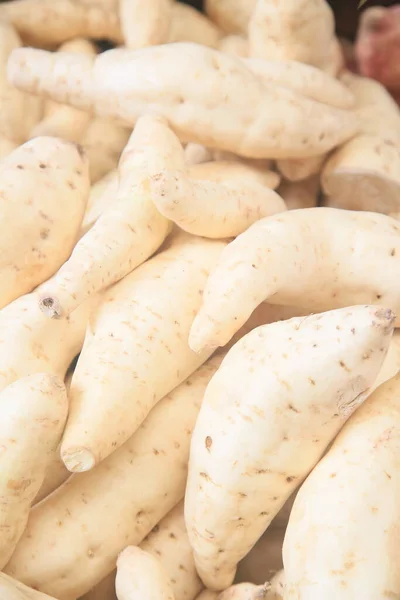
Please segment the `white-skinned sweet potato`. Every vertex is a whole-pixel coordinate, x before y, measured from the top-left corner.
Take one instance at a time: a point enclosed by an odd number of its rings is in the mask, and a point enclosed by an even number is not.
[[[121,123],[131,127],[138,118],[149,110],[167,119],[182,142],[197,142],[206,146],[226,150],[252,158],[303,158],[322,154],[355,135],[358,127],[357,118],[348,111],[312,100],[287,88],[263,82],[250,71],[242,61],[216,50],[192,43],[176,43],[134,51],[120,48],[105,52],[93,59],[85,56],[49,52],[29,48],[15,49],[8,60],[8,80],[21,90],[37,94],[87,110],[92,110],[100,116],[117,119]],[[176,64],[180,67],[171,71],[170,64]],[[238,89],[245,89],[247,94],[238,94]],[[193,79],[193,72],[199,76]]]
[[[281,196],[289,210],[293,210],[305,208],[312,208],[317,206],[319,198],[320,186],[320,176],[313,176],[301,181],[293,182],[286,180],[282,180],[277,190],[278,194]]]
[[[204,164],[190,171],[197,171],[195,180],[190,177],[190,173],[183,171],[164,171],[152,176],[150,183],[153,202],[162,215],[174,222],[182,229],[192,234],[217,239],[235,237],[261,218],[286,210],[285,204],[278,194],[261,182],[263,173],[239,163],[221,164],[214,162],[205,167]],[[265,181],[278,181],[274,174],[270,178],[266,173]],[[198,180],[202,173],[207,177]],[[214,176],[211,180],[210,173]]]
[[[400,375],[378,388],[342,429],[329,451],[312,472],[298,493],[290,517],[283,548],[286,584],[285,599],[329,600],[363,598],[367,600],[394,598],[400,595],[400,579],[396,568],[398,525],[400,518]]]
[[[139,120],[121,157],[119,165],[119,181],[116,199],[79,241],[75,247],[69,259],[47,285],[43,286],[39,300],[43,311],[51,318],[67,316],[89,296],[119,280],[147,259],[160,247],[170,230],[170,221],[160,214],[152,202],[149,183],[149,177],[165,168],[178,169],[184,166],[184,153],[181,145],[166,123],[157,117],[145,116]]]
[[[98,118],[93,118],[89,124],[81,140],[81,144],[85,151],[89,162],[89,171],[92,184],[96,182],[117,167],[122,153],[129,140],[131,129],[124,127],[106,119]]]
[[[0,485],[0,494],[2,501],[0,507],[0,528],[2,532],[0,543],[0,568],[6,565],[25,529],[32,503],[44,479],[47,464],[60,439],[66,420],[68,407],[66,391],[61,379],[46,373],[38,373],[18,380],[3,390],[0,395],[0,446],[2,450],[0,461],[1,476]]]
[[[209,17],[223,30],[229,33],[240,33],[247,34],[247,29],[251,14],[254,9],[257,0],[205,0],[205,10]]]
[[[220,242],[188,237],[182,242],[177,242],[169,249],[156,255],[106,292],[97,310],[92,313],[84,345],[74,372],[70,393],[70,407],[68,421],[63,437],[61,455],[68,469],[73,472],[85,471],[92,468],[129,438],[158,401],[199,367],[211,355],[208,351],[198,354],[190,350],[187,341],[192,320],[201,303],[201,295],[209,272],[215,264],[225,244]],[[164,302],[173,295],[174,302]]]
[[[223,34],[221,30],[205,15],[201,13],[192,6],[179,2],[173,2],[172,7],[172,14],[168,38],[168,43],[187,41],[192,42],[213,48],[217,47]]]
[[[70,142],[48,137],[40,137],[23,144],[0,162],[1,195],[0,200],[1,225],[0,294],[0,307],[4,306],[16,298],[28,292],[51,276],[68,257],[74,245],[83,216],[89,192],[88,163],[80,148]]]
[[[231,55],[240,58],[248,58],[248,42],[245,36],[241,35],[233,35],[233,34],[222,38],[219,42],[218,47],[220,51]]]
[[[35,590],[10,577],[4,573],[0,573],[0,596],[5,600],[56,600],[56,599]]]
[[[357,306],[258,327],[239,341],[228,353],[207,387],[203,403],[192,436],[188,480],[185,497],[185,517],[189,538],[193,547],[197,570],[204,584],[211,589],[223,590],[233,582],[237,564],[251,549],[293,492],[318,462],[329,444],[355,409],[365,400],[385,357],[393,331],[394,317],[392,311],[372,306]]]
[[[87,592],[114,569],[117,557],[126,545],[138,545],[151,530],[183,497],[186,480],[191,432],[195,422],[207,383],[220,364],[221,356],[215,356],[169,395],[154,409],[138,431],[128,442],[94,470],[72,477],[49,497],[34,507],[30,515],[27,528],[5,570],[6,573],[60,600],[74,599]]]
[[[221,254],[217,267],[212,271],[205,288],[202,307],[192,326],[189,341],[190,345],[195,351],[224,345],[248,318],[255,307],[263,301],[285,305],[301,305],[312,313],[351,305],[368,303],[388,306],[400,315],[400,293],[396,284],[398,270],[400,278],[400,224],[388,216],[368,212],[344,211],[323,207],[289,211],[258,221],[226,247]]]

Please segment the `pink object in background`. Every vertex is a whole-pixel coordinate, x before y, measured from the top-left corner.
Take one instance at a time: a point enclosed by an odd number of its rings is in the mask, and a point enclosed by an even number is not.
[[[364,11],[361,16],[354,49],[357,67],[360,74],[377,80],[387,88],[398,102],[400,102],[400,5],[395,5],[391,7],[372,7]]]

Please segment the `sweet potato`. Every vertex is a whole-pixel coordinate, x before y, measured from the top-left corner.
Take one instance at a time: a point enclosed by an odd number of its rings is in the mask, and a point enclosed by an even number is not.
[[[116,42],[121,42],[121,35],[118,11],[118,0],[71,0],[15,0],[1,3],[0,8],[0,19],[10,21],[22,36],[26,44],[37,45],[42,47],[58,45],[76,37],[102,39],[106,38]]]
[[[60,320],[56,322],[50,321],[39,309],[35,291],[15,300],[0,311],[0,391],[16,380],[35,373],[44,372],[51,373],[63,379],[72,360],[81,350],[90,313],[94,307],[97,299],[85,303],[74,312],[69,319]]]
[[[396,568],[398,523],[400,519],[400,374],[377,389],[374,393],[347,423],[326,455],[310,475],[298,493],[290,517],[283,550],[286,584],[285,599],[299,598],[312,600],[323,598],[327,600],[363,598],[370,600],[399,597],[400,593],[400,578]]]
[[[172,14],[172,4],[171,0],[137,0],[120,0],[119,9],[120,22],[124,40],[124,44],[127,48],[136,49],[142,48],[148,46],[163,44],[167,42]]]
[[[119,280],[144,261],[159,248],[170,230],[170,222],[158,212],[152,201],[149,186],[149,176],[166,168],[179,169],[184,163],[184,156],[182,147],[165,122],[156,117],[146,116],[139,120],[121,157],[119,168],[119,183],[117,197],[108,210],[104,212],[91,229],[79,240],[70,257],[47,286],[43,287],[40,299],[42,310],[51,317],[67,316],[89,296]]]
[[[396,329],[392,337],[387,354],[377,377],[371,389],[371,393],[382,384],[396,376],[400,369],[400,331]]]
[[[0,597],[5,600],[57,600],[49,596],[26,586],[20,582],[3,573],[0,573]]]
[[[53,274],[67,258],[73,247],[84,212],[89,190],[89,182],[87,161],[78,147],[60,139],[41,137],[28,142],[18,148],[0,162],[0,178],[1,184],[0,207],[2,222],[0,250],[1,254],[0,267],[0,307],[4,306],[19,296],[30,291]]]
[[[219,174],[221,181],[206,179],[197,180],[189,178],[184,171],[163,171],[153,176],[150,181],[152,200],[160,213],[177,224],[182,229],[192,234],[216,239],[234,237],[246,230],[249,226],[263,217],[287,210],[285,204],[278,194],[260,182],[260,173],[237,163],[232,163],[226,168],[219,169],[217,163],[210,163],[209,171]],[[236,174],[235,178],[229,179],[229,170]],[[204,171],[204,164],[197,171]]]
[[[281,196],[289,210],[294,210],[304,208],[309,208],[316,207],[318,203],[318,199],[320,188],[320,180],[319,176],[314,176],[301,181],[293,182],[285,180],[282,181],[277,190],[278,194]]]
[[[252,58],[245,58],[243,62],[251,72],[255,74],[260,80],[267,84],[274,84],[286,87],[300,94],[309,98],[337,108],[346,109],[354,108],[355,102],[354,96],[349,88],[343,83],[317,68],[316,67],[293,60],[267,60]]]
[[[347,74],[342,78],[356,98],[356,107],[355,114],[361,123],[360,134],[335,151],[326,163],[322,173],[322,184],[324,192],[328,197],[327,203],[332,207],[381,212],[386,214],[400,210],[400,109],[384,87],[377,82],[351,74]]]
[[[197,570],[204,584],[211,589],[224,590],[234,579],[237,564],[251,549],[289,497],[313,468],[352,412],[363,402],[378,373],[388,348],[393,330],[394,316],[390,310],[372,306],[357,306],[258,327],[237,343],[229,352],[208,386],[192,437],[187,488],[185,498],[185,517],[189,538],[193,548]]]
[[[303,63],[309,64],[324,70],[330,67],[332,56],[332,43],[335,25],[333,12],[326,0],[287,0],[283,2],[277,2],[273,0],[257,0],[255,7],[250,19],[248,31],[249,39],[249,56],[267,60],[293,60]]]
[[[144,597],[147,600],[175,600],[172,590],[168,574],[156,557],[138,547],[128,546],[119,556],[117,562],[116,591],[118,600],[142,600]]]
[[[330,208],[310,208],[286,212],[257,222],[227,246],[222,253],[217,266],[212,272],[207,282],[203,297],[203,305],[195,319],[190,333],[189,344],[194,351],[224,345],[248,318],[256,306],[264,300],[274,304],[298,305],[315,312],[357,304],[384,304],[400,315],[400,291],[395,283],[400,273],[400,225],[388,216],[364,212],[341,211]]]
[[[7,387],[0,395],[0,445],[2,452],[0,459],[0,469],[2,474],[0,482],[0,494],[2,501],[0,507],[0,526],[2,533],[0,541],[0,568],[3,568],[8,561],[25,529],[31,505],[43,481],[48,460],[60,439],[66,419],[68,407],[66,391],[61,379],[46,373],[39,373],[19,380]]]
[[[74,142],[80,142],[89,124],[91,117],[90,113],[72,107],[64,104],[59,104],[51,102],[46,108],[46,113],[44,117],[30,132],[30,137],[47,136],[59,137]],[[63,44],[58,50],[62,52],[72,52],[84,54],[91,56],[96,56],[96,46],[84,38],[76,38]]]
[[[183,499],[191,434],[208,381],[219,365],[221,358],[216,356],[161,401],[131,439],[95,469],[88,473],[73,476],[60,488],[32,509],[26,530],[5,570],[9,574],[32,586],[61,600],[78,597],[88,591],[114,569],[117,556],[127,545],[138,545],[164,515]]]
[[[201,13],[192,6],[178,2],[174,2],[172,6],[172,15],[168,37],[168,43],[188,41],[214,48],[218,47],[219,41],[223,34],[221,30],[205,15]]]
[[[274,576],[270,582],[270,588],[267,596],[265,600],[284,600],[285,584],[285,575],[283,569]]]
[[[261,82],[241,61],[219,51],[192,43],[176,43],[134,51],[120,48],[105,52],[95,58],[25,48],[13,50],[8,63],[8,74],[10,82],[20,89],[45,96],[87,110],[92,110],[100,116],[112,118],[131,126],[151,107],[151,111],[165,117],[183,142],[196,142],[206,146],[226,150],[252,158],[301,158],[322,154],[355,135],[358,126],[356,117],[348,111],[314,101],[286,88]],[[246,89],[246,94],[238,94],[239,89]],[[59,72],[64,74],[60,84]],[[174,69],[170,68],[171,64],[179,65]],[[199,76],[192,78],[195,71]]]
[[[198,354],[192,352],[186,342],[193,317],[200,305],[202,292],[210,269],[214,266],[223,248],[223,243],[194,238],[177,244],[148,261],[106,292],[99,308],[92,315],[84,345],[74,373],[70,393],[70,412],[62,443],[61,454],[68,469],[73,472],[85,471],[92,468],[131,436],[156,403],[202,364],[211,355],[208,351]],[[164,301],[173,294],[173,302]]]
[[[205,10],[209,17],[223,30],[229,33],[241,33],[246,34],[249,21],[257,0],[205,0]]]
[[[94,183],[106,175],[112,170],[117,168],[122,152],[127,144],[132,130],[105,119],[99,118],[94,118],[89,124],[81,140],[81,142],[89,161],[89,170],[91,182]]]
[[[153,529],[140,545],[141,549],[157,558],[168,575],[175,600],[193,600],[202,589],[203,585],[196,571],[192,549],[190,545],[185,525],[182,501],[177,506],[168,513]]]

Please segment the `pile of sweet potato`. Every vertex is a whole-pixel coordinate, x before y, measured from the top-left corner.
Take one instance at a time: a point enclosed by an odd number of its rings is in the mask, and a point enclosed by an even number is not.
[[[207,0],[205,14],[173,0],[17,0],[0,4],[0,599],[10,600],[378,600],[400,597],[397,544],[400,518],[400,298],[400,110],[380,82],[348,72],[335,31],[333,13],[325,0]],[[99,54],[96,39],[110,39],[118,47]]]

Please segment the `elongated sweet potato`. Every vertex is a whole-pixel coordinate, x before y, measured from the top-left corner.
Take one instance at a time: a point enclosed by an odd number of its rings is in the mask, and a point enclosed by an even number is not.
[[[320,187],[320,180],[319,176],[313,176],[309,178],[301,181],[292,182],[285,180],[282,181],[277,190],[279,195],[281,196],[289,210],[293,210],[305,208],[312,208],[317,206],[319,197]]]
[[[196,351],[204,348],[224,345],[247,319],[256,306],[264,300],[275,304],[298,305],[315,312],[357,304],[368,303],[388,306],[400,315],[400,293],[395,282],[400,274],[400,225],[388,216],[364,212],[341,211],[330,208],[310,208],[286,212],[257,222],[224,249],[217,266],[208,279],[203,298],[203,305],[192,326],[189,341],[191,347]]]
[[[111,206],[112,203],[117,199],[119,179],[118,175],[118,171],[114,169],[104,176],[94,184],[91,187],[91,188],[85,214],[81,225],[80,236],[81,238],[92,227],[102,213]]]
[[[40,302],[42,309],[49,317],[67,316],[89,296],[119,280],[143,262],[160,247],[170,230],[170,222],[158,212],[151,199],[149,177],[165,168],[178,169],[184,164],[184,156],[182,146],[164,121],[156,117],[146,116],[139,120],[124,151],[119,164],[119,181],[117,198],[96,222],[94,226],[79,240],[70,257],[53,278],[41,291]]]
[[[126,545],[138,545],[164,515],[183,498],[186,479],[191,434],[208,381],[220,364],[221,357],[215,356],[164,399],[151,413],[139,430],[127,443],[91,472],[74,476],[45,500],[35,506],[31,512],[27,528],[5,570],[10,575],[60,600],[67,600],[78,597],[88,591],[114,569],[117,557]]]
[[[280,173],[288,180],[294,182],[303,181],[314,175],[318,175],[320,172],[326,159],[326,155],[319,156],[305,159],[284,159],[277,161],[277,166]]]
[[[0,162],[1,193],[0,198],[1,225],[0,260],[0,307],[4,306],[16,298],[28,292],[51,276],[68,257],[74,245],[83,216],[89,192],[88,164],[80,148],[69,142],[49,137],[40,137],[32,140],[19,147]]]
[[[312,600],[323,598],[327,600],[363,598],[370,600],[400,596],[400,578],[395,568],[397,552],[397,530],[400,517],[400,375],[379,387],[348,422],[340,433],[329,451],[306,480],[296,498],[289,521],[284,543],[283,554],[286,580],[285,599],[306,598]]]
[[[8,561],[25,529],[31,505],[43,481],[47,464],[60,439],[67,415],[68,408],[65,387],[61,379],[48,374],[39,373],[19,380],[7,387],[0,395],[0,446],[3,450],[0,459],[1,478],[0,483],[0,494],[2,501],[0,507],[0,526],[2,533],[0,541],[0,567],[3,568]]]
[[[292,493],[301,483],[318,461],[347,419],[367,396],[385,357],[393,331],[394,315],[390,310],[372,306],[357,306],[258,327],[243,338],[230,350],[208,386],[192,437],[188,480],[185,497],[185,518],[198,572],[205,585],[212,589],[223,590],[233,582],[238,561],[248,553]]]
[[[162,215],[176,223],[180,228],[192,234],[216,239],[234,237],[246,230],[249,226],[263,217],[287,210],[285,204],[276,192],[261,183],[262,176],[259,172],[239,163],[233,163],[227,167],[223,164],[220,170],[217,163],[211,163],[207,172],[214,171],[214,180],[210,178],[198,180],[189,178],[187,173],[180,171],[162,171],[151,178],[152,200]],[[200,165],[197,175],[205,171],[204,165]],[[235,175],[229,179],[229,170]],[[219,176],[221,181],[215,180]],[[265,179],[268,180],[268,173]]]
[[[179,2],[173,2],[171,20],[168,38],[169,43],[188,41],[214,48],[218,46],[220,40],[223,34],[221,30],[205,15],[201,13],[192,6]]]
[[[96,182],[117,167],[122,153],[129,140],[131,129],[119,125],[106,119],[98,118],[94,118],[89,124],[81,140],[81,144],[84,149],[89,161],[89,171],[92,184]]]
[[[211,355],[208,351],[198,354],[191,351],[187,341],[192,319],[200,305],[202,292],[209,272],[215,264],[224,246],[223,242],[194,238],[174,245],[168,250],[157,255],[107,291],[98,309],[92,315],[84,345],[73,376],[70,393],[70,412],[62,443],[61,454],[68,469],[74,472],[84,471],[92,468],[131,436],[156,403],[202,364]],[[173,302],[164,301],[173,295]]]
[[[205,0],[205,10],[209,17],[222,29],[229,33],[242,33],[247,34],[247,29],[251,14],[254,9],[257,0]]]
[[[45,96],[87,110],[92,110],[100,116],[116,119],[130,127],[148,110],[165,117],[183,142],[197,142],[209,147],[215,147],[253,158],[301,158],[323,154],[353,136],[358,130],[357,118],[348,111],[314,101],[286,88],[262,82],[242,62],[222,52],[193,43],[176,43],[134,51],[120,48],[105,52],[93,59],[89,57],[48,52],[29,48],[17,49],[12,52],[8,64],[9,81],[20,89]],[[59,70],[64,74],[61,86],[58,75]],[[239,89],[245,89],[247,94],[238,94]],[[174,69],[170,68],[171,63],[178,66]],[[195,71],[199,76],[192,78]]]

